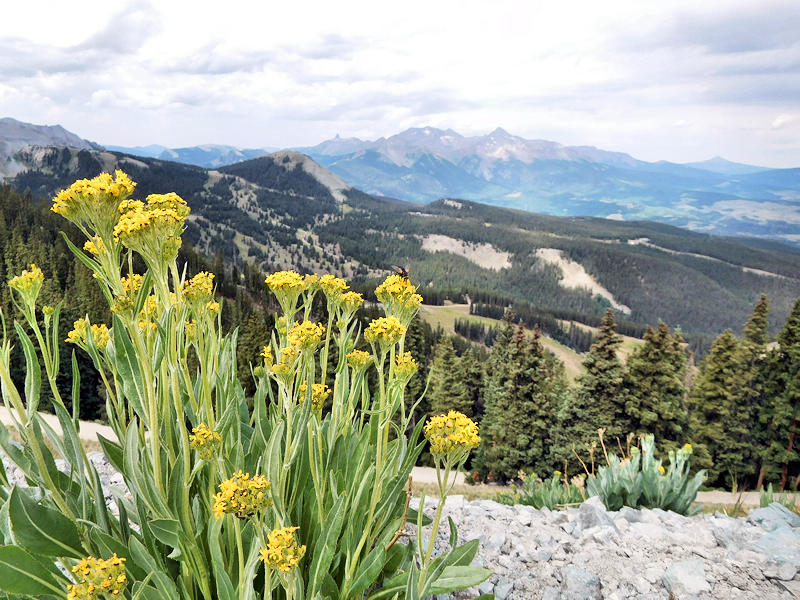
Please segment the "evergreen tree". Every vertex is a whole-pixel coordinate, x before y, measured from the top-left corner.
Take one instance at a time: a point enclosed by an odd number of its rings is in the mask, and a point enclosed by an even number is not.
[[[463,385],[467,399],[467,403],[471,408],[471,417],[478,422],[482,420],[484,412],[483,390],[484,374],[483,364],[478,355],[478,351],[473,348],[464,353],[460,360],[460,374],[462,378]]]
[[[431,414],[441,414],[446,413],[450,410],[456,410],[470,417],[474,417],[471,399],[463,380],[463,375],[460,368],[460,360],[456,355],[450,336],[444,336],[436,345],[434,349],[434,356],[431,366],[431,378],[429,386],[429,391]]]
[[[609,308],[602,320],[601,329],[583,362],[584,371],[577,380],[577,387],[560,409],[554,452],[554,457],[559,465],[566,461],[573,468],[577,468],[577,460],[572,452],[572,447],[583,448],[585,444],[597,440],[597,429],[604,428],[606,439],[624,438],[628,432],[623,393],[624,365],[616,354],[623,340],[617,335],[613,310]]]
[[[798,299],[784,327],[777,337],[778,347],[769,356],[767,360],[765,390],[766,403],[760,417],[767,435],[761,452],[763,475],[771,480],[778,478],[781,490],[787,486],[790,471],[793,475],[800,462],[797,446],[798,418],[800,414],[800,299]]]
[[[688,357],[683,347],[683,340],[679,332],[671,334],[665,323],[660,321],[656,328],[649,327],[644,335],[644,343],[636,349],[629,359],[625,382],[625,411],[631,431],[638,434],[653,433],[659,447],[666,451],[680,447],[686,440],[688,433],[688,414],[687,410],[685,376]]]
[[[724,483],[727,487],[740,482],[755,471],[751,444],[743,441],[753,422],[741,405],[744,399],[743,381],[739,367],[740,353],[739,342],[730,330],[727,330],[714,341],[710,354],[702,361],[699,374],[690,396],[691,428],[690,438],[694,447],[693,467],[708,469],[708,484]]]
[[[550,454],[556,409],[566,388],[563,367],[554,356],[542,347],[538,331],[529,340],[525,335],[521,323],[506,350],[506,369],[499,377],[494,373],[490,374],[491,381],[487,390],[486,401],[486,412],[480,428],[482,439],[476,463],[479,474],[502,480],[514,478],[520,470],[533,470],[540,473],[547,473],[552,467]]]

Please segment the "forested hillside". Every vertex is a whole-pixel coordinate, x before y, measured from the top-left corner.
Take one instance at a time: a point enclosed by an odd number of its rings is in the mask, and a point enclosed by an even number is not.
[[[264,271],[279,268],[338,273],[353,281],[374,279],[399,265],[410,268],[415,280],[441,298],[476,298],[490,293],[495,309],[526,304],[543,314],[596,325],[606,309],[613,306],[622,327],[634,326],[638,330],[661,319],[680,330],[698,349],[709,348],[711,339],[727,328],[739,327],[761,294],[767,294],[772,302],[769,330],[775,334],[800,292],[800,250],[772,242],[714,237],[652,222],[621,222],[595,218],[562,218],[497,208],[466,201],[443,200],[424,207],[374,197],[349,187],[304,155],[282,152],[215,170],[116,153],[74,149],[27,148],[15,157],[30,167],[9,180],[18,190],[29,191],[32,197],[47,197],[76,178],[120,167],[139,183],[137,195],[172,189],[186,199],[192,209],[185,238],[206,256],[221,255],[229,269],[252,263]],[[578,283],[570,281],[569,269],[581,271]]]

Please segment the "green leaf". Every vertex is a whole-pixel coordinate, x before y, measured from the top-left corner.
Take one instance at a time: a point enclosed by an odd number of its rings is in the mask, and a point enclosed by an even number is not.
[[[177,548],[179,545],[179,537],[180,525],[178,521],[173,519],[157,519],[149,521],[149,524],[154,536],[162,543],[172,548]]]
[[[475,586],[480,584],[491,576],[492,571],[483,568],[464,566],[450,566],[445,568],[440,576],[433,583],[429,591],[430,594],[442,594]]]
[[[14,324],[17,334],[22,344],[26,364],[25,387],[26,411],[29,419],[37,410],[40,398],[41,390],[41,368],[38,357],[32,342],[19,323],[15,320]]]
[[[344,520],[346,502],[347,498],[343,495],[337,499],[328,515],[327,525],[316,543],[313,560],[309,572],[308,581],[312,583],[309,596],[313,597],[318,589],[324,575],[328,571],[334,557],[336,546]]]
[[[49,568],[19,546],[0,546],[0,590],[10,594],[33,595],[55,594],[61,597],[65,595],[66,590],[64,580],[59,580],[61,576],[54,564]]]
[[[19,488],[15,487],[9,499],[9,516],[12,534],[18,545],[36,554],[53,557],[62,557],[66,556],[80,558],[85,554],[81,544],[76,524],[58,511],[42,506],[29,497]]]
[[[377,546],[370,552],[359,566],[354,577],[353,581],[348,590],[348,597],[358,597],[369,587],[376,581],[386,561],[386,552],[382,546]]]

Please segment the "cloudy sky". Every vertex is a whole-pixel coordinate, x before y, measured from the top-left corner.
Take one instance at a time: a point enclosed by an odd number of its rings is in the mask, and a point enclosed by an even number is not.
[[[61,124],[81,136],[103,144],[184,146],[216,142],[244,147],[312,145],[337,134],[372,139],[422,125],[450,127],[464,134],[484,134],[499,126],[517,135],[628,152],[641,159],[686,162],[721,155],[733,160],[779,167],[800,166],[800,4],[798,0],[578,1],[480,1],[330,2],[199,1],[137,2],[26,0],[5,5],[0,23],[0,115],[40,124]]]

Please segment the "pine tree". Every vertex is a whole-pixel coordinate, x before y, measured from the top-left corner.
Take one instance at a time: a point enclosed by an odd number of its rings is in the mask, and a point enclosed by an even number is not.
[[[644,343],[636,349],[629,359],[625,383],[625,411],[632,432],[638,434],[653,433],[659,447],[665,451],[679,447],[686,441],[688,425],[685,378],[687,358],[680,333],[671,334],[666,324],[661,320],[656,328],[648,327],[644,335]]]
[[[766,370],[766,402],[761,415],[761,420],[768,435],[761,453],[764,476],[770,479],[779,478],[780,489],[784,489],[787,485],[790,471],[797,468],[800,457],[797,447],[798,419],[800,415],[800,299],[798,299],[784,327],[777,337],[778,347],[768,356]]]
[[[744,399],[743,382],[739,367],[740,351],[739,342],[730,330],[726,330],[714,341],[710,354],[701,362],[700,371],[690,396],[691,430],[690,438],[694,448],[693,467],[709,469],[708,484],[725,483],[728,487],[740,482],[754,472],[754,461],[751,455],[752,447],[749,443],[742,443],[742,435],[753,425],[750,420],[741,421],[747,414],[741,405]]]
[[[484,412],[483,387],[484,377],[484,370],[482,362],[478,356],[478,351],[475,349],[470,349],[461,356],[460,363],[460,372],[463,379],[463,385],[467,398],[468,403],[471,407],[471,417],[478,422],[482,420]]]
[[[460,360],[456,355],[450,336],[445,336],[435,345],[434,356],[431,366],[431,378],[429,386],[429,393],[432,415],[447,413],[450,410],[456,410],[470,417],[474,416],[470,397],[464,384],[463,377],[460,367]]]
[[[486,412],[480,428],[482,439],[476,463],[479,474],[502,480],[514,478],[520,470],[532,470],[545,474],[551,469],[552,432],[554,428],[556,409],[566,388],[562,366],[552,354],[543,349],[537,329],[529,340],[520,324],[506,350],[506,369],[499,377],[494,373],[488,374],[491,380],[486,394]]]
[[[624,438],[628,432],[623,393],[624,365],[616,354],[623,340],[617,335],[613,310],[609,309],[602,319],[601,329],[583,361],[584,372],[579,376],[574,393],[567,396],[567,400],[560,409],[558,430],[556,437],[554,456],[559,464],[566,461],[571,467],[577,467],[577,460],[572,452],[572,447],[583,448],[585,444],[597,440],[597,429],[604,428],[606,439]]]

